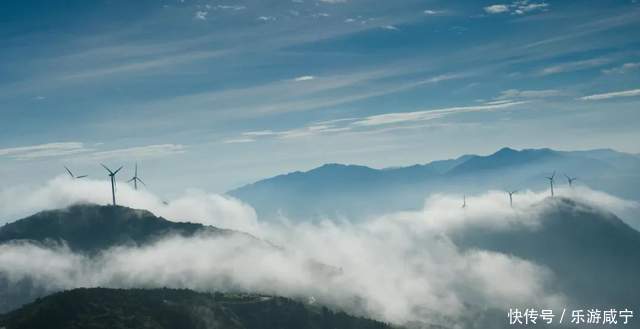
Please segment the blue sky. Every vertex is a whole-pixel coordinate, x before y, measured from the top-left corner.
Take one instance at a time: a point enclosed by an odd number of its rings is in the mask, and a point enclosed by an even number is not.
[[[268,176],[295,170],[306,170],[327,162],[354,163],[378,167],[407,165],[472,153],[489,153],[501,147],[579,149],[607,147],[634,153],[640,152],[640,33],[640,1],[485,1],[245,0],[37,1],[4,1],[0,16],[0,175],[10,184],[35,184],[62,172],[64,165],[97,178],[103,176],[99,161],[115,167],[124,164],[127,178],[137,160],[143,176],[153,189],[169,195],[190,187],[220,192]]]

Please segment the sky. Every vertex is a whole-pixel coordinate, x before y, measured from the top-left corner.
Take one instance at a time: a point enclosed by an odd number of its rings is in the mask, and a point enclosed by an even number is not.
[[[0,20],[0,175],[8,185],[42,184],[52,177],[64,173],[64,166],[93,178],[107,177],[99,162],[115,169],[124,164],[120,180],[130,179],[137,161],[141,177],[156,194],[171,196],[190,188],[220,193],[259,179],[296,170],[307,170],[326,163],[355,163],[378,168],[422,163],[469,154],[489,154],[502,147],[574,149],[608,148],[640,154],[640,33],[640,1],[523,1],[235,0],[45,1],[3,1]]]

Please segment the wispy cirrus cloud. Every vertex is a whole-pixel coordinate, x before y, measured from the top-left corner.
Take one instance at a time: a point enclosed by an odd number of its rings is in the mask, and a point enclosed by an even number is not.
[[[509,11],[509,7],[507,5],[501,4],[496,4],[492,5],[484,7],[485,12],[486,12],[490,14],[495,14],[507,12]]]
[[[447,11],[443,10],[427,9],[423,11],[423,14],[428,16],[432,16],[441,15],[447,13]]]
[[[132,158],[136,159],[147,158],[161,157],[178,154],[186,152],[186,146],[179,144],[158,144],[156,145],[149,145],[118,149],[95,152],[91,154],[91,157],[95,159],[126,158],[128,159]]]
[[[527,102],[523,101],[516,101],[497,104],[488,104],[473,106],[467,106],[453,107],[431,110],[408,112],[401,112],[391,113],[369,116],[354,122],[353,125],[358,126],[375,126],[408,122],[425,121],[433,120],[456,114],[474,112],[489,111],[513,107]]]
[[[538,72],[538,76],[545,76],[562,73],[569,72],[577,71],[592,68],[602,66],[610,62],[611,60],[607,58],[595,58],[591,59],[585,60],[567,62],[547,67]]]
[[[495,4],[487,6],[483,8],[486,13],[490,14],[494,14],[509,13],[515,15],[521,15],[532,12],[537,11],[541,11],[548,10],[549,4],[544,2],[531,2],[527,0],[514,1],[514,2],[510,4]]]
[[[307,125],[297,128],[286,130],[277,131],[271,130],[251,131],[242,133],[241,137],[223,141],[223,143],[237,143],[254,142],[261,138],[294,139],[292,138],[309,137],[334,133],[357,132],[361,132],[382,126],[397,126],[407,124],[422,124],[425,122],[444,118],[451,115],[473,112],[491,111],[514,107],[528,102],[526,101],[499,100],[474,106],[463,106],[437,109],[420,111],[388,113],[377,115],[363,117],[347,118],[343,118],[332,120],[313,122]]]
[[[234,138],[230,139],[227,139],[223,141],[223,143],[228,144],[250,143],[257,141],[253,138]]]
[[[615,67],[608,69],[604,69],[601,71],[605,74],[625,74],[640,69],[640,62],[631,62],[629,63],[625,63],[621,66]]]
[[[306,75],[304,76],[300,76],[293,79],[295,81],[299,81],[297,82],[303,81],[307,81],[314,80],[315,78],[315,76],[310,75]]]
[[[523,99],[546,98],[560,96],[564,94],[564,93],[558,90],[553,89],[535,90],[527,90],[509,89],[501,92],[499,96],[495,98],[496,100],[515,99]]]
[[[95,147],[87,147],[83,142],[57,142],[51,143],[0,149],[0,158],[4,157],[17,160],[33,160],[43,158],[62,157],[82,154],[87,157],[95,159],[124,158],[142,158],[159,157],[177,154],[185,152],[187,147],[180,144],[159,144],[107,150],[102,151],[97,148],[103,143],[94,144]]]
[[[91,149],[86,148],[82,142],[57,142],[55,143],[49,143],[34,145],[8,148],[0,149],[0,157],[6,157],[19,160],[29,160],[42,158],[55,157],[76,154],[91,151]]]
[[[602,100],[614,98],[640,96],[640,89],[634,89],[632,90],[619,91],[613,92],[596,94],[585,96],[578,99],[582,100]]]

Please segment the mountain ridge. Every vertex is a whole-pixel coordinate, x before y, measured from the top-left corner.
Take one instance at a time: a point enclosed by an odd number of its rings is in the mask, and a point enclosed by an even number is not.
[[[367,218],[381,213],[420,209],[427,194],[440,193],[472,194],[492,189],[504,189],[515,190],[547,188],[548,182],[543,178],[556,172],[556,185],[565,183],[565,174],[580,178],[577,183],[591,186],[619,197],[640,200],[640,157],[607,149],[579,151],[558,151],[547,148],[517,150],[506,147],[486,156],[466,155],[453,159],[433,161],[429,163],[409,166],[378,169],[357,165],[326,164],[307,171],[297,171],[268,178],[228,191],[228,195],[238,198],[254,207],[261,218],[291,217],[297,220],[312,220],[325,217],[344,217],[354,220]]]
[[[64,209],[46,210],[4,225],[0,229],[0,243],[12,240],[24,240],[37,241],[41,243],[59,243],[63,241],[72,251],[93,254],[117,245],[141,245],[170,234],[189,237],[199,233],[216,235],[231,234],[239,234],[240,232],[189,222],[178,222],[159,217],[148,211],[120,206],[104,206],[86,203],[72,205]]]
[[[385,329],[393,327],[384,323],[333,311],[323,307],[306,305],[301,302],[282,297],[242,294],[202,293],[184,289],[132,289],[80,288],[63,292],[59,292],[37,300],[19,309],[0,316],[0,326],[12,329],[64,329],[127,328],[167,329],[172,328],[197,329],[217,328],[222,329],[296,329],[300,328],[319,329],[343,328],[360,329]]]

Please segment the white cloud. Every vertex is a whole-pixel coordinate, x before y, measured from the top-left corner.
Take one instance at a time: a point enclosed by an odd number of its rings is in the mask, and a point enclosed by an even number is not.
[[[186,146],[179,144],[158,144],[154,145],[149,145],[104,151],[92,153],[92,157],[96,159],[125,158],[129,159],[133,158],[140,159],[145,158],[160,157],[184,153],[186,150]]]
[[[284,248],[274,248],[243,235],[225,236],[169,237],[143,247],[117,247],[93,257],[73,253],[64,247],[53,248],[25,243],[0,245],[0,272],[7,274],[12,283],[30,277],[36,286],[56,290],[78,287],[170,287],[200,290],[247,291],[303,298],[313,297],[319,302],[395,324],[403,324],[413,321],[442,325],[466,320],[464,315],[488,308],[502,310],[513,305],[537,305],[547,307],[562,307],[566,297],[550,289],[554,279],[553,274],[546,268],[513,256],[484,250],[461,250],[449,236],[472,226],[502,230],[525,226],[533,228],[541,220],[536,202],[542,200],[547,193],[524,192],[516,198],[515,208],[510,207],[503,193],[495,192],[469,197],[466,211],[459,207],[460,197],[453,195],[430,196],[421,211],[390,214],[359,224],[326,221],[314,224],[293,219],[279,223],[258,222],[251,208],[233,199],[199,192],[191,192],[166,204],[150,193],[121,184],[117,193],[122,204],[150,210],[169,219],[193,220],[226,228],[242,229]],[[39,210],[59,207],[82,201],[109,203],[109,184],[105,181],[80,181],[59,177],[37,190],[24,191],[19,198],[15,193],[0,193],[2,204]],[[7,208],[1,208],[0,218],[7,218]]]
[[[640,62],[636,62],[632,63],[626,63],[618,67],[607,69],[602,70],[603,73],[608,74],[624,74],[640,69]]]
[[[596,94],[586,96],[579,98],[582,100],[601,100],[614,98],[625,97],[629,97],[640,96],[640,89],[632,89],[634,90],[629,90],[613,92],[606,93]]]
[[[485,12],[492,14],[503,13],[509,11],[509,7],[507,5],[501,4],[495,4],[485,7],[484,8]]]
[[[256,19],[266,22],[271,21],[276,21],[276,17],[272,16],[260,16]]]
[[[268,136],[272,135],[277,134],[277,133],[271,130],[264,130],[260,131],[255,131],[245,132],[241,135],[248,136]]]
[[[441,118],[454,114],[495,110],[507,108],[526,103],[525,102],[519,101],[497,104],[489,104],[473,106],[452,107],[448,108],[409,112],[388,113],[366,117],[353,123],[355,126],[372,126],[420,121],[427,121]]]
[[[393,30],[395,31],[399,30],[396,26],[390,25],[384,25],[386,26],[382,26],[382,28],[388,30]]]
[[[255,142],[255,139],[251,138],[238,138],[234,139],[227,139],[223,141],[223,143],[227,144],[231,144],[248,143]]]
[[[510,89],[502,91],[498,97],[496,97],[497,100],[512,99],[522,99],[545,98],[554,97],[564,95],[561,91],[553,89],[535,90],[526,90]]]
[[[120,181],[117,185],[116,196],[119,205],[148,210],[158,215],[174,220],[183,220],[187,218],[191,221],[205,224],[251,232],[256,230],[256,215],[252,208],[234,199],[219,195],[206,193],[199,190],[190,190],[172,200],[166,205],[165,200],[144,189],[136,190],[129,184]],[[43,210],[61,208],[78,203],[92,203],[106,205],[111,203],[111,186],[107,180],[102,181],[93,179],[74,180],[65,175],[54,178],[42,186],[30,187],[6,187],[0,188],[0,202],[3,206],[0,210],[0,220],[13,220]]]
[[[604,65],[611,61],[610,59],[602,58],[594,58],[596,59],[583,60],[579,61],[569,62],[563,63],[545,68],[538,73],[539,75],[543,76],[562,73],[575,71],[587,69]]]
[[[208,13],[209,12],[200,10],[201,11],[196,11],[195,15],[194,13],[194,18],[198,20],[206,20],[207,18]]]
[[[232,10],[236,11],[245,10],[246,8],[246,6],[240,5],[217,5],[216,7],[217,9],[228,10]]]
[[[528,0],[519,0],[514,2],[510,4],[496,4],[484,7],[484,11],[489,14],[510,13],[514,15],[523,15],[523,14],[535,11],[544,11],[549,7],[548,3],[542,2],[536,3],[532,3]]]
[[[315,76],[307,75],[308,76],[303,76],[297,77],[292,80],[296,81],[307,81],[314,80],[315,78]]]
[[[49,143],[36,145],[17,147],[0,149],[0,157],[7,157],[20,160],[26,160],[50,157],[55,157],[76,154],[90,151],[91,150],[84,147],[83,143],[77,142],[59,142],[57,143]]]
[[[320,0],[320,2],[334,4],[342,3],[346,3],[348,1],[346,0]]]
[[[445,13],[445,11],[443,10],[434,10],[428,9],[423,11],[424,14],[429,16],[438,15]]]

